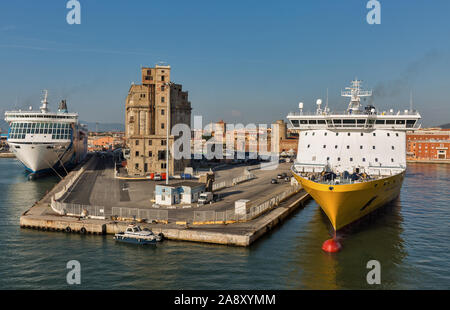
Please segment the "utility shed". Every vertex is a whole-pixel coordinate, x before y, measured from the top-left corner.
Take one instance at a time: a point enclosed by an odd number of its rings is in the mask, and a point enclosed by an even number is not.
[[[156,185],[155,190],[155,200],[156,204],[163,205],[190,204],[197,201],[201,193],[205,192],[205,184],[197,182],[189,181],[185,181],[181,182],[165,185],[167,184],[160,184]]]

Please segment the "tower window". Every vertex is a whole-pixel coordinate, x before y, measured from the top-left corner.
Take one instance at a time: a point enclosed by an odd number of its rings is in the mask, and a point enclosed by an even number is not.
[[[164,123],[161,123],[161,129],[164,129]]]
[[[135,140],[135,145],[138,146],[139,144],[139,140]]]
[[[164,109],[161,109],[161,115],[164,115],[165,112]]]

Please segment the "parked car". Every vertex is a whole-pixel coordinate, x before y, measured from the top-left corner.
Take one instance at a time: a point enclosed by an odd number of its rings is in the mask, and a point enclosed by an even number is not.
[[[277,179],[272,179],[271,182],[271,184],[277,184],[278,183]]]

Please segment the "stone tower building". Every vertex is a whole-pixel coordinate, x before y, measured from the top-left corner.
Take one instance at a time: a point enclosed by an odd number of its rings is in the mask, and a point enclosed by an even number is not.
[[[141,67],[142,85],[131,85],[126,101],[125,126],[126,145],[129,152],[127,156],[127,170],[129,175],[138,175],[143,176],[152,173],[165,173],[167,164],[166,153],[167,125],[170,133],[171,129],[175,124],[182,123],[191,126],[191,104],[188,100],[188,92],[182,90],[182,85],[171,83],[170,66],[157,65],[153,68]],[[169,159],[169,175],[183,171],[185,166],[189,164],[190,159],[174,160],[171,153]],[[175,137],[169,135],[169,150],[173,144]]]

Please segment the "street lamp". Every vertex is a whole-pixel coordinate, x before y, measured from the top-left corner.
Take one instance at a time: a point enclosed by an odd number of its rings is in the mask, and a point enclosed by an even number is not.
[[[166,119],[166,185],[170,184],[169,183],[169,123],[170,103],[170,86],[173,85],[173,82],[167,82],[169,83],[165,83],[161,84],[164,86],[168,86],[169,92],[169,97],[167,100]]]

